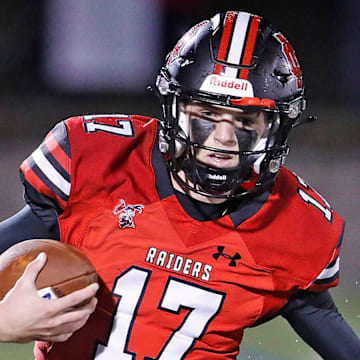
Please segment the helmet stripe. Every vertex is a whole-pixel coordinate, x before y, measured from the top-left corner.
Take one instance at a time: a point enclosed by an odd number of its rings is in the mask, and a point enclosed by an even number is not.
[[[230,11],[232,12],[227,12],[225,25],[224,26],[221,40],[217,56],[217,60],[221,61],[225,61],[232,32],[234,23],[235,13],[236,12]],[[220,74],[222,69],[222,65],[218,64],[217,63],[214,70],[214,74]]]
[[[227,12],[224,26],[217,56],[217,60],[227,62],[236,65],[250,66],[254,48],[256,42],[257,34],[261,17],[247,13],[229,11],[231,12]],[[238,74],[240,79],[247,79],[249,71],[246,69],[239,70],[230,66],[225,67],[220,64],[216,64],[214,70],[214,74],[220,75],[224,68],[224,76],[232,78],[236,78]]]
[[[249,66],[250,65],[257,36],[257,34],[261,18],[260,16],[253,16],[251,22],[249,31],[246,45],[241,65],[245,66]],[[247,79],[248,77],[249,70],[247,69],[241,69],[239,78],[243,79]]]
[[[236,41],[232,41],[228,53],[227,62],[234,64],[239,65],[242,55],[246,38],[247,30],[251,14],[247,13],[239,13],[237,17],[236,23],[235,25],[232,39]],[[224,76],[235,78],[237,77],[238,69],[230,67],[226,67]]]

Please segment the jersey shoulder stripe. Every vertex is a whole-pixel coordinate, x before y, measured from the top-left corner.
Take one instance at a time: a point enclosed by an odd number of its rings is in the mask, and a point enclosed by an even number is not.
[[[45,142],[40,145],[40,151],[41,153],[52,166],[57,172],[61,177],[67,181],[67,183],[70,183],[70,176],[69,171],[66,171],[65,169],[50,150],[49,149],[46,143],[47,142]]]
[[[65,171],[65,172],[70,173],[71,169],[71,157],[61,146],[61,145],[56,138],[52,132],[51,131],[45,139],[43,145],[47,148],[46,152],[52,156],[56,161]]]
[[[48,188],[65,201],[66,201],[70,192],[70,183],[58,172],[53,164],[49,161],[41,150],[41,147],[34,151],[32,155],[27,159],[30,167],[36,175]]]
[[[71,158],[71,154],[70,145],[68,138],[68,135],[65,123],[66,122],[62,121],[57,124],[50,132],[45,139],[46,141],[49,136],[53,136],[55,139],[58,148],[62,150],[66,155],[69,158]]]
[[[23,185],[25,189],[25,197],[27,202],[32,202],[38,204],[46,204],[43,200],[45,198],[52,199],[62,210],[65,206],[66,202],[51,191],[47,185],[43,183],[35,173],[29,164],[27,158],[22,164],[20,168],[20,175]]]
[[[71,164],[70,147],[66,129],[64,122],[60,122],[54,129],[50,131],[43,142],[23,163],[20,167],[24,180],[40,193],[54,199],[59,199],[59,206],[63,208],[70,195],[71,185]],[[38,199],[33,199],[36,204]]]

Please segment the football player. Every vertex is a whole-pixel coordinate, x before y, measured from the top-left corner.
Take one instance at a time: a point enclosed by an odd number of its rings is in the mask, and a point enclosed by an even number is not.
[[[100,279],[97,307],[84,326],[64,342],[36,343],[36,359],[58,360],[66,358],[89,359],[236,359],[244,330],[283,315],[305,341],[326,359],[359,359],[360,341],[337,311],[328,289],[338,284],[340,247],[345,223],[324,198],[306,182],[283,166],[288,150],[287,139],[291,129],[308,120],[301,117],[306,106],[301,68],[291,45],[284,35],[260,16],[238,11],[227,11],[195,25],[181,38],[168,56],[156,80],[155,88],[159,96],[163,112],[163,120],[136,115],[89,115],[70,118],[56,125],[43,142],[20,167],[27,205],[20,213],[1,226],[2,249],[22,240],[41,237],[57,239],[81,249],[96,266]]]

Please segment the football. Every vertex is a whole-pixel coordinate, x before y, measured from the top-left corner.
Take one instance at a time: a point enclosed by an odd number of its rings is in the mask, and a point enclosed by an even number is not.
[[[0,255],[0,298],[1,300],[14,285],[17,280],[23,273],[27,265],[37,257],[39,253],[44,252],[47,254],[47,263],[39,274],[36,280],[36,285],[39,295],[49,299],[58,298],[85,287],[90,284],[97,281],[97,276],[96,271],[93,265],[84,253],[74,247],[55,240],[38,239],[24,241],[14,245]]]

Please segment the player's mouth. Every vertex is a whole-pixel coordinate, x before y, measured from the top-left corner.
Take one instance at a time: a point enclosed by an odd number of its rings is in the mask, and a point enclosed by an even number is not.
[[[206,161],[207,165],[212,166],[218,168],[229,168],[233,167],[237,165],[237,160],[235,156],[230,154],[220,153],[210,153],[210,154],[206,156]]]

